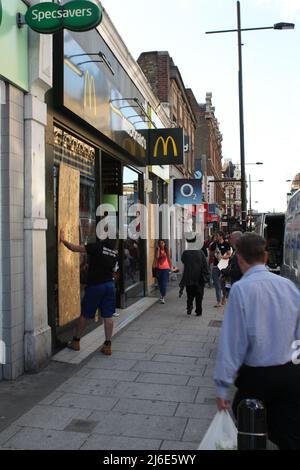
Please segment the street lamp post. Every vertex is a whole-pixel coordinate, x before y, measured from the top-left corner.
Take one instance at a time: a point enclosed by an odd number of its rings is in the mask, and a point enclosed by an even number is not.
[[[237,16],[238,50],[238,56],[239,68],[238,73],[239,95],[239,114],[240,136],[240,152],[241,174],[241,205],[242,227],[243,230],[246,231],[246,218],[247,210],[246,187],[245,157],[244,134],[244,120],[243,97],[243,87],[242,64],[242,57],[241,26],[240,3],[241,2],[237,1]]]
[[[252,212],[251,195],[251,176],[249,172],[249,231],[252,232]]]
[[[213,31],[206,32],[206,34],[237,32],[238,40],[238,57],[239,69],[238,74],[239,96],[239,116],[240,138],[240,153],[241,175],[241,200],[242,222],[242,229],[246,231],[247,200],[246,195],[246,184],[245,161],[244,129],[244,119],[243,96],[243,87],[242,64],[242,43],[241,32],[244,31],[271,29],[276,29],[280,30],[287,29],[293,29],[295,25],[292,23],[287,23],[283,22],[274,24],[273,26],[267,27],[248,28],[242,29],[241,26],[240,1],[237,1],[237,29]]]
[[[264,182],[264,180],[260,179],[262,180],[253,181],[251,180],[251,176],[249,173],[249,231],[252,232],[252,190],[251,188],[252,182]]]

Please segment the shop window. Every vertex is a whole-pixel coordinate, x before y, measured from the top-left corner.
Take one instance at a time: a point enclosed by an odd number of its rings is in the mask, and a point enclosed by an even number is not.
[[[128,232],[128,236],[124,243],[124,286],[125,290],[137,283],[141,281],[141,240],[138,238],[132,238]],[[130,206],[139,204],[140,200],[139,189],[139,174],[128,167],[124,167],[123,174],[123,197],[125,197],[127,201],[127,208],[130,209]],[[127,227],[132,226],[141,214],[138,210],[132,211],[128,210],[127,219]],[[135,231],[137,235],[140,229],[140,223],[136,222]]]

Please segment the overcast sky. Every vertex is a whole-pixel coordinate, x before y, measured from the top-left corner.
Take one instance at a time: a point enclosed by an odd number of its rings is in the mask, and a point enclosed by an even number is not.
[[[300,0],[240,0],[242,28],[271,26],[281,21],[295,23],[295,29],[284,31],[271,30],[243,32],[243,58],[245,153],[247,163],[262,161],[264,166],[246,165],[246,171],[251,173],[252,182],[264,178],[264,183],[252,183],[252,207],[260,211],[286,211],[286,194],[291,186],[286,181],[300,171]],[[206,35],[205,31],[229,29],[235,29],[237,25],[236,0],[230,0],[125,0],[103,0],[103,5],[133,56],[136,60],[141,52],[153,50],[167,50],[180,70],[185,86],[192,88],[198,102],[205,102],[206,92],[212,92],[212,98],[223,139],[223,157],[238,163],[240,158],[239,143],[237,34],[233,33]]]

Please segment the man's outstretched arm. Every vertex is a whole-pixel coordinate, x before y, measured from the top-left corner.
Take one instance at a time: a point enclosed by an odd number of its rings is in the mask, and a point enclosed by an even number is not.
[[[69,250],[73,252],[86,253],[86,249],[85,246],[81,245],[71,244],[73,243],[68,242],[65,238],[64,230],[62,229],[61,228],[60,235],[60,242],[64,244]]]

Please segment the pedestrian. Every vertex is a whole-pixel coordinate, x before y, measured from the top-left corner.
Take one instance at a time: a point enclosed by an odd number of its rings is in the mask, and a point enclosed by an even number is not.
[[[236,282],[232,287],[225,313],[220,337],[214,377],[217,387],[217,403],[219,410],[230,408],[228,394],[229,386],[234,382],[237,390],[232,406],[235,417],[237,414],[237,408],[240,401],[248,398],[261,400],[266,407],[269,439],[281,449],[300,449],[300,368],[299,361],[294,359],[295,341],[300,340],[300,293],[291,281],[269,272],[266,268],[267,254],[265,250],[265,239],[254,233],[246,233],[236,242],[237,256],[243,276],[240,281]]]
[[[209,281],[210,276],[207,261],[202,249],[197,249],[194,245],[196,241],[196,237],[194,237],[189,239],[186,237],[188,248],[182,254],[181,260],[184,265],[183,275],[179,285],[180,287],[180,297],[181,297],[184,287],[186,288],[187,298],[187,314],[189,315],[192,313],[194,300],[195,298],[196,308],[196,316],[202,316],[202,302],[204,294],[204,289],[205,283]]]
[[[230,258],[231,254],[231,248],[228,242],[225,242],[224,233],[219,231],[216,237],[216,241],[210,245],[210,251],[213,256],[213,262],[212,275],[214,287],[215,287],[217,304],[216,303],[215,307],[220,307],[226,303],[226,299],[225,284],[220,280],[221,272],[218,266],[221,259],[225,260]]]
[[[221,270],[221,275],[225,283],[226,295],[227,299],[231,288],[234,283],[241,279],[242,273],[237,260],[236,244],[243,234],[243,233],[239,231],[235,231],[230,234],[229,239],[229,243],[231,246],[233,251],[231,256],[229,259],[228,265],[225,269]]]
[[[163,304],[165,304],[165,299],[169,277],[169,273],[171,269],[171,262],[169,249],[167,248],[165,240],[161,239],[158,241],[158,245],[156,249],[154,258],[153,267],[156,271],[156,276],[161,296],[159,301]]]
[[[81,305],[81,314],[74,333],[73,339],[68,342],[68,347],[76,351],[80,351],[80,339],[88,321],[86,320],[95,318],[96,311],[99,307],[103,320],[105,336],[105,341],[100,350],[104,355],[112,355],[112,349],[111,342],[113,330],[113,319],[112,317],[115,312],[116,307],[115,284],[115,274],[118,269],[118,263],[117,240],[108,238],[93,244],[81,245],[72,244],[65,239],[64,230],[61,230],[60,236],[60,240],[71,252],[87,253],[88,257],[87,285],[85,289],[85,293]]]
[[[213,249],[212,251],[213,244],[217,242],[217,235],[215,234],[213,234],[208,241],[208,261],[210,276],[209,287],[212,288],[213,286],[213,280],[212,273],[214,264],[214,260],[215,256],[214,255],[215,251]]]

